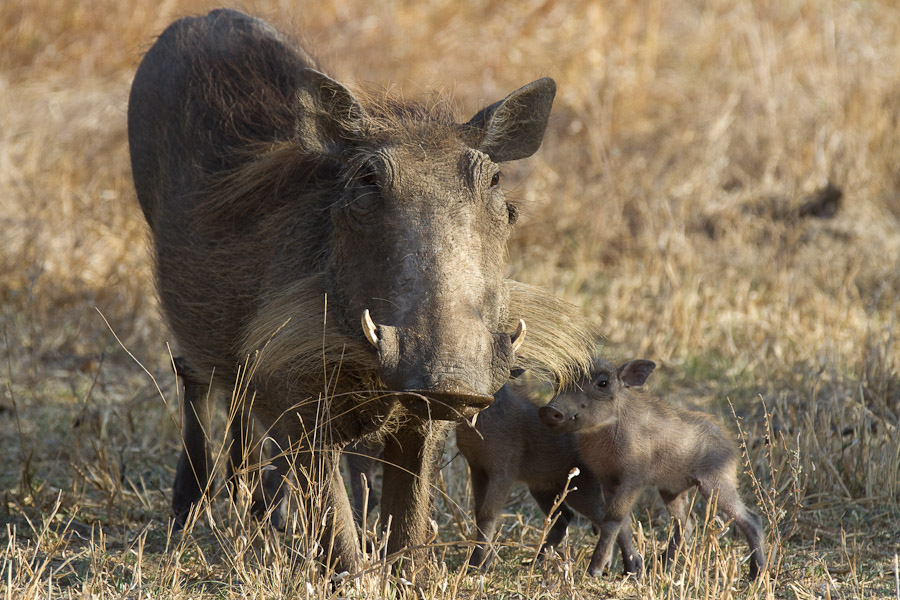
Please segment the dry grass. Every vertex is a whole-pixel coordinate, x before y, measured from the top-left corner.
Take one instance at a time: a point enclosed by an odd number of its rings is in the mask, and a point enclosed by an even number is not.
[[[744,542],[699,510],[701,525],[674,569],[666,572],[653,559],[665,544],[666,520],[650,497],[637,513],[637,546],[648,558],[648,575],[640,581],[611,577],[588,582],[583,575],[595,538],[587,528],[572,528],[565,555],[541,565],[531,563],[544,523],[524,493],[514,499],[500,535],[502,560],[483,578],[461,570],[467,548],[455,543],[472,533],[465,468],[460,458],[450,461],[439,480],[437,566],[413,588],[377,566],[362,580],[330,584],[316,576],[301,525],[275,537],[218,494],[187,537],[167,532],[168,500],[177,450],[177,391],[152,289],[145,230],[130,181],[125,131],[127,88],[142,52],[171,19],[210,8],[200,1],[7,0],[0,4],[0,336],[0,444],[5,460],[0,472],[0,597],[350,597],[505,598],[621,596],[647,598],[900,598],[895,582],[900,526],[900,108],[900,13],[891,1],[720,0],[559,1],[374,3],[351,0],[302,5],[247,0],[243,6],[300,35],[339,79],[421,95],[432,89],[454,92],[461,119],[527,81],[549,74],[560,84],[550,129],[538,156],[508,167],[510,194],[522,203],[523,217],[512,245],[510,276],[551,289],[583,307],[608,338],[605,353],[615,357],[645,356],[662,364],[652,388],[676,401],[721,414],[743,429],[748,469],[744,490],[767,520],[771,567],[765,582],[748,586],[742,577]],[[844,192],[835,216],[824,219],[801,207],[830,181]],[[121,348],[97,311],[159,382],[159,387]]]

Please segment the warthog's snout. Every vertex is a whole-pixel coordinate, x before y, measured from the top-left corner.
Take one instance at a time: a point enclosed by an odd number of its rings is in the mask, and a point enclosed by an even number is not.
[[[524,320],[520,320],[516,331],[511,334],[483,331],[478,335],[464,336],[452,335],[440,336],[443,343],[423,343],[421,332],[413,329],[375,323],[369,311],[365,310],[360,321],[366,338],[378,352],[378,359],[381,377],[388,389],[397,391],[412,412],[433,418],[448,419],[470,418],[493,401],[493,394],[508,380],[515,361],[515,353],[525,339],[526,327]]]

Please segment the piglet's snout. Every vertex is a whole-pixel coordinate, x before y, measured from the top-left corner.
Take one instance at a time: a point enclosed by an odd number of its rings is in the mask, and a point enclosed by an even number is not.
[[[566,420],[564,413],[554,407],[548,405],[540,408],[539,411],[539,418],[546,426],[553,427],[559,425]]]

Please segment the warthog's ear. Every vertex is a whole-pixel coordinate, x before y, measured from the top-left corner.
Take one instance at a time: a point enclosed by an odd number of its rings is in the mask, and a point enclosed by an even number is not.
[[[358,101],[346,87],[322,73],[313,69],[304,69],[301,73],[302,80],[300,88],[296,94],[296,135],[298,142],[311,151],[328,152],[359,137],[367,114]]]
[[[531,156],[540,146],[548,121],[552,104],[556,91],[556,84],[552,78],[542,78],[520,88],[502,100],[479,111],[464,127],[472,136],[470,143],[474,147],[488,154],[495,163],[515,160]]]
[[[643,385],[656,366],[653,361],[642,359],[630,360],[617,368],[617,376],[625,387],[638,387]]]

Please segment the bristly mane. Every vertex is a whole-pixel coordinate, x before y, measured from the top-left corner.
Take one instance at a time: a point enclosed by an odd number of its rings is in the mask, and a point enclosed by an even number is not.
[[[219,131],[217,143],[205,149],[208,159],[202,166],[206,180],[195,189],[203,190],[194,203],[196,216],[213,225],[219,219],[229,220],[261,209],[259,200],[288,197],[277,192],[287,185],[302,186],[305,197],[336,198],[335,192],[355,173],[354,151],[363,153],[389,140],[428,148],[467,134],[455,121],[448,97],[438,93],[423,101],[411,102],[385,90],[352,90],[366,117],[361,121],[344,116],[337,110],[328,114],[329,124],[342,131],[357,132],[340,141],[344,147],[331,153],[305,147],[300,129],[305,121],[315,120],[321,107],[304,104],[304,69],[322,70],[316,59],[303,49],[296,39],[257,21],[248,29],[217,28],[216,21],[204,22],[216,43],[207,43],[207,36],[195,36],[205,43],[192,43],[190,36],[183,41],[190,60],[172,67],[191,69],[184,92],[185,125],[195,131]]]
[[[339,369],[341,378],[349,385],[359,384],[360,391],[379,385],[377,373],[378,366],[375,353],[363,337],[362,330],[348,334],[335,319],[329,317],[324,289],[326,275],[320,274],[307,277],[289,286],[263,305],[247,329],[237,355],[256,357],[256,376],[262,381],[277,373],[295,381],[319,380],[327,370]],[[517,365],[530,370],[539,377],[565,386],[589,372],[591,355],[594,349],[594,338],[577,308],[536,287],[507,279],[506,284],[509,294],[509,316],[501,326],[501,331],[514,332],[520,318],[525,319],[528,328],[526,338],[517,356]]]
[[[508,321],[500,326],[504,331],[513,332],[520,318],[526,320],[527,330],[526,339],[517,353],[516,365],[530,370],[540,378],[557,383],[561,388],[573,383],[590,371],[591,357],[595,351],[595,334],[578,308],[540,288],[508,279],[506,283],[509,293]]]
[[[233,168],[207,173],[203,187],[203,197],[196,200],[193,215],[209,224],[241,217],[252,217],[254,212],[276,208],[271,203],[277,199],[288,200],[301,194],[305,198],[319,197],[322,202],[309,205],[326,207],[340,196],[341,191],[357,173],[361,165],[365,163],[372,150],[390,141],[402,145],[414,145],[425,149],[436,148],[467,135],[466,130],[456,123],[447,98],[435,98],[428,102],[409,102],[385,92],[379,97],[362,93],[361,100],[367,115],[358,139],[366,141],[348,140],[348,152],[329,154],[311,151],[294,138],[294,123],[281,117],[286,139],[271,141],[252,139],[243,140],[242,145],[225,150],[227,163],[237,165]]]

